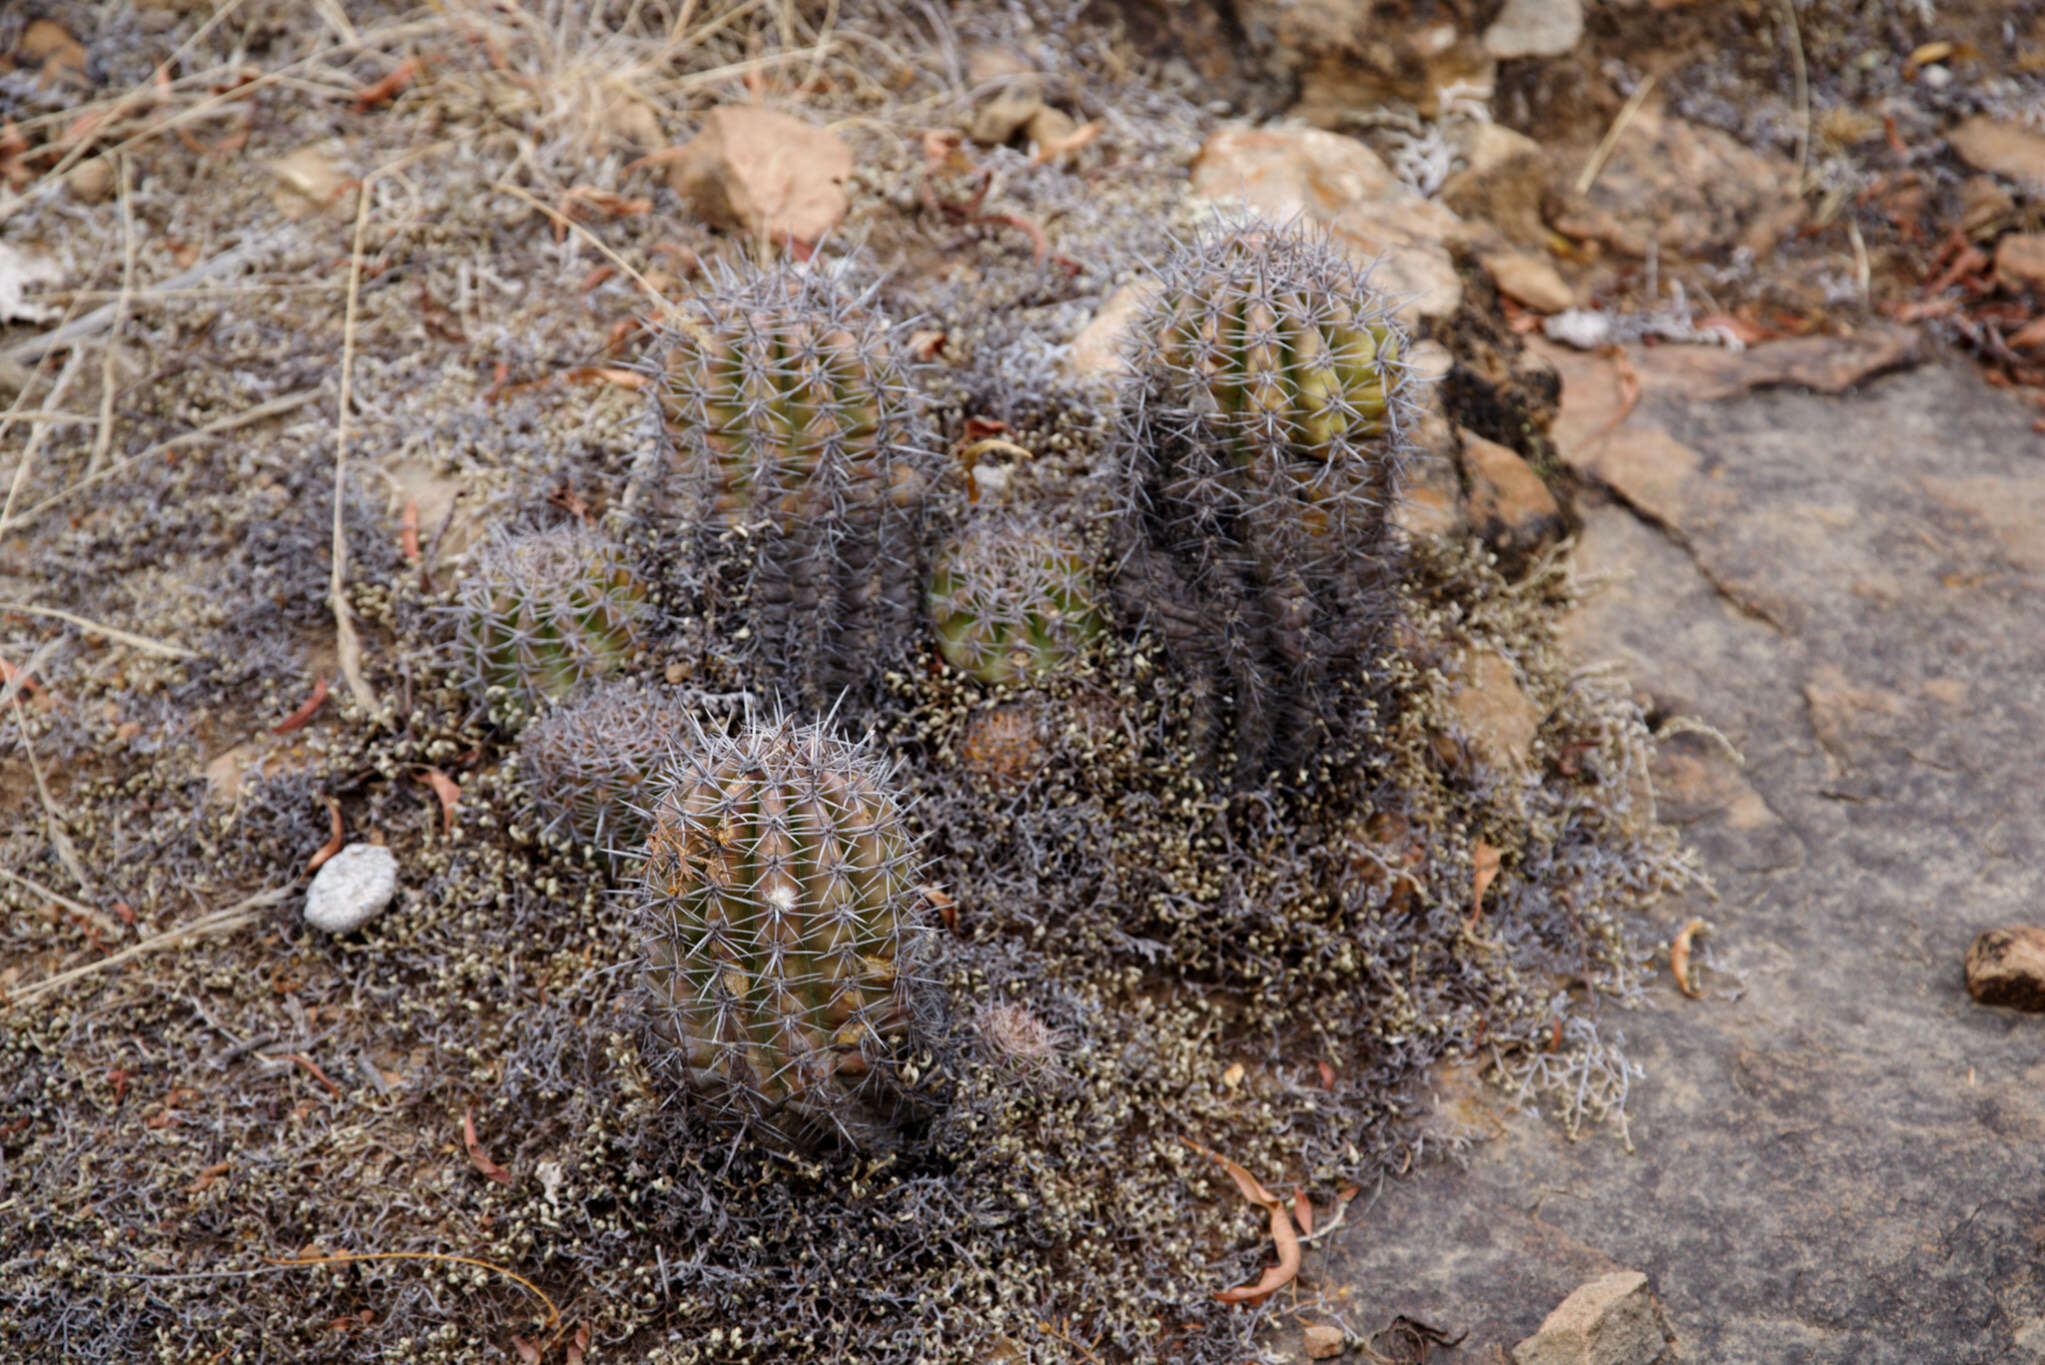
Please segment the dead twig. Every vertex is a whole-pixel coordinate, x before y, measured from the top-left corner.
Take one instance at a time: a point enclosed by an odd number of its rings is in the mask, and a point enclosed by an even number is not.
[[[291,894],[289,888],[281,887],[258,893],[231,906],[216,910],[91,963],[54,974],[24,988],[13,996],[9,1007],[18,1009],[61,987],[147,954],[178,946],[192,939],[231,933],[255,921],[259,910],[278,903]]]
[[[1619,111],[1610,127],[1595,149],[1573,187],[1578,196],[1588,194],[1615,149],[1619,138],[1638,113],[1656,84],[1657,75],[1650,73],[1643,80]]]

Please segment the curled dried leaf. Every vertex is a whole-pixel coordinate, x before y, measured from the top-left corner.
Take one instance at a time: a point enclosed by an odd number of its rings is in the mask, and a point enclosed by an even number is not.
[[[472,1162],[479,1171],[489,1178],[509,1186],[515,1183],[512,1173],[491,1159],[481,1146],[473,1121],[473,1105],[463,1113],[463,1136],[464,1146]]]
[[[1215,1297],[1219,1302],[1255,1306],[1295,1279],[1301,1265],[1301,1245],[1290,1216],[1282,1205],[1274,1201],[1270,1207],[1271,1235],[1278,1249],[1279,1259],[1276,1265],[1268,1267],[1255,1283],[1218,1292]]]
[[[444,835],[451,832],[461,795],[459,785],[444,772],[437,768],[429,768],[419,775],[419,779],[430,786],[440,801],[442,813],[442,831]]]
[[[1469,931],[1473,931],[1481,914],[1483,897],[1499,872],[1502,853],[1499,849],[1480,839],[1476,841],[1472,850],[1474,871],[1471,911],[1465,927]]]
[[[321,677],[316,680],[309,697],[286,718],[273,727],[272,733],[279,735],[290,733],[304,726],[329,696],[329,686],[325,678]]]
[[[1691,958],[1696,937],[1711,930],[1708,922],[1694,916],[1683,924],[1672,941],[1670,949],[1670,967],[1679,990],[1688,998],[1702,998],[1703,993],[1697,986],[1693,978]]]
[[[324,799],[330,810],[331,832],[328,840],[310,859],[305,870],[308,875],[316,871],[327,861],[339,852],[343,846],[345,836],[343,822],[338,802],[329,796]]]

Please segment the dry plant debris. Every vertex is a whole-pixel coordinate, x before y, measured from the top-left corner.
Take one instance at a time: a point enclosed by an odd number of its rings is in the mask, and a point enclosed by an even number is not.
[[[942,989],[958,1027],[950,1085],[948,1112],[903,1153],[794,1157],[735,1140],[679,1102],[650,1057],[631,991],[638,951],[606,851],[542,827],[510,727],[474,713],[436,614],[491,528],[531,522],[615,529],[649,568],[642,681],[665,680],[708,725],[724,724],[769,682],[731,623],[747,603],[694,574],[673,529],[651,514],[640,338],[751,244],[706,227],[651,170],[720,106],[785,108],[849,148],[843,224],[788,245],[917,325],[930,417],[969,463],[944,489],[961,506],[1036,500],[1094,535],[1108,435],[1103,395],[1066,371],[1065,344],[1169,233],[1196,229],[1182,174],[1214,123],[1191,70],[1156,76],[1114,30],[912,5],[453,3],[428,12],[231,0],[207,14],[49,6],[87,53],[83,79],[0,72],[0,221],[63,271],[22,296],[54,313],[0,333],[6,508],[0,511],[1,796],[0,1352],[70,1360],[718,1360],[1243,1359],[1278,1292],[1312,1278],[1304,1247],[1352,1222],[1355,1190],[1464,1142],[1429,1123],[1420,1077],[1444,1056],[1488,1063],[1528,1101],[1557,1103],[1572,1126],[1624,1102],[1611,1005],[1635,998],[1648,953],[1636,912],[1694,872],[1671,835],[1629,802],[1643,723],[1620,691],[1570,671],[1551,626],[1579,589],[1553,558],[1509,581],[1473,546],[1421,542],[1403,560],[1395,636],[1371,662],[1368,763],[1325,800],[1219,792],[1167,741],[1188,719],[1141,638],[1124,629],[1030,692],[961,675],[924,640],[852,716],[904,757],[906,795],[943,876],[923,897],[947,927]],[[1443,751],[1454,652],[1475,645],[1509,658],[1543,717],[1520,775]],[[975,41],[1022,43],[1069,120],[1022,145],[962,146],[975,103],[962,54]],[[353,937],[312,934],[295,913],[305,878],[352,833],[390,848],[402,870],[397,903]],[[1015,703],[1034,707],[1045,759],[998,783],[963,771],[975,717]],[[241,782],[216,793],[207,766],[238,750]],[[1237,1163],[1217,1169],[1181,1141],[1192,1133]]]

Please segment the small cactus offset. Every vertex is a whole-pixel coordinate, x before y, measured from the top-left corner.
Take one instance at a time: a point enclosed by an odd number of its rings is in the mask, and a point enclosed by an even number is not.
[[[1199,723],[1214,749],[1232,751],[1235,778],[1246,783],[1293,770],[1325,746],[1343,708],[1334,693],[1355,675],[1389,613],[1390,517],[1415,415],[1403,364],[1406,339],[1386,301],[1333,245],[1296,229],[1252,221],[1231,223],[1177,251],[1162,270],[1158,290],[1133,334],[1121,432],[1128,539],[1117,593],[1156,631],[1191,685]]]
[[[647,932],[647,976],[655,1032],[673,1047],[688,1090],[713,1106],[730,1111],[772,1139],[803,1145],[836,1135],[864,1147],[888,1145],[916,1076],[902,1061],[913,1032],[913,976],[920,938],[917,848],[890,788],[893,770],[864,746],[836,739],[819,727],[780,720],[746,723],[735,738],[693,728],[684,751],[665,769],[652,813],[637,897]]]
[[[570,525],[543,531],[495,535],[480,548],[453,604],[458,658],[470,690],[500,719],[519,720],[624,666],[638,649],[647,616],[647,588],[631,570],[618,546],[588,528]]]
[[[938,555],[928,595],[939,651],[951,665],[988,685],[1024,684],[1070,667],[1103,632],[1104,626],[1088,556],[1080,542],[1041,518],[1011,512],[981,516]]]
[[[567,838],[613,857],[642,841],[646,829],[642,803],[647,783],[662,766],[679,735],[686,734],[693,717],[680,697],[636,682],[610,682],[571,702],[551,709],[523,731],[519,739],[523,773],[543,834]]]
[[[816,271],[785,266],[724,273],[661,335],[649,386],[671,465],[711,554],[743,557],[743,584],[755,639],[800,701],[824,705],[845,687],[871,680],[878,662],[899,648],[912,622],[920,580],[920,503],[933,477],[932,451],[898,332],[865,299],[850,297]]]

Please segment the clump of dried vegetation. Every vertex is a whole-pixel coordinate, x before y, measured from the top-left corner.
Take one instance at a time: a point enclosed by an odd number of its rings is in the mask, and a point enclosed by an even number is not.
[[[1339,783],[1216,783],[1201,714],[1139,622],[1075,633],[1056,671],[972,677],[926,635],[833,724],[888,746],[933,879],[932,1052],[946,1103],[899,1149],[758,1144],[678,1097],[644,1018],[637,911],[604,849],[532,788],[532,762],[446,665],[440,626],[470,550],[495,526],[605,524],[637,558],[646,586],[634,677],[668,685],[705,727],[734,726],[778,681],[737,624],[762,603],[704,566],[705,538],[659,513],[665,457],[637,386],[648,288],[684,298],[691,264],[747,251],[680,212],[657,158],[709,103],[758,98],[833,124],[858,152],[853,217],[824,255],[854,289],[939,338],[924,392],[939,432],[969,458],[934,495],[930,544],[994,502],[1037,509],[1101,556],[1115,497],[1109,396],[1061,376],[1057,349],[1167,229],[1191,228],[1176,174],[1207,123],[1190,71],[1138,82],[1116,36],[1035,6],[950,16],[928,5],[453,3],[429,12],[239,0],[204,13],[52,8],[91,56],[0,75],[8,236],[58,262],[55,315],[0,342],[8,487],[0,517],[0,769],[7,823],[0,833],[0,1352],[63,1360],[779,1360],[1242,1359],[1302,1258],[1273,1188],[1356,1224],[1356,1192],[1468,1138],[1421,1102],[1432,1069],[1465,1061],[1559,1103],[1571,1124],[1624,1106],[1612,1011],[1638,988],[1631,915],[1693,872],[1644,793],[1645,726],[1618,687],[1565,661],[1553,627],[1579,589],[1556,559],[1508,582],[1474,546],[1410,544],[1350,687]],[[953,208],[954,152],[925,134],[970,112],[969,39],[1020,48],[1098,134],[1059,159],[986,149],[970,212]],[[1474,762],[1450,720],[1455,656],[1479,647],[1506,659],[1543,718],[1523,769]],[[296,915],[308,859],[366,837],[397,853],[399,902],[360,934],[330,941]]]

